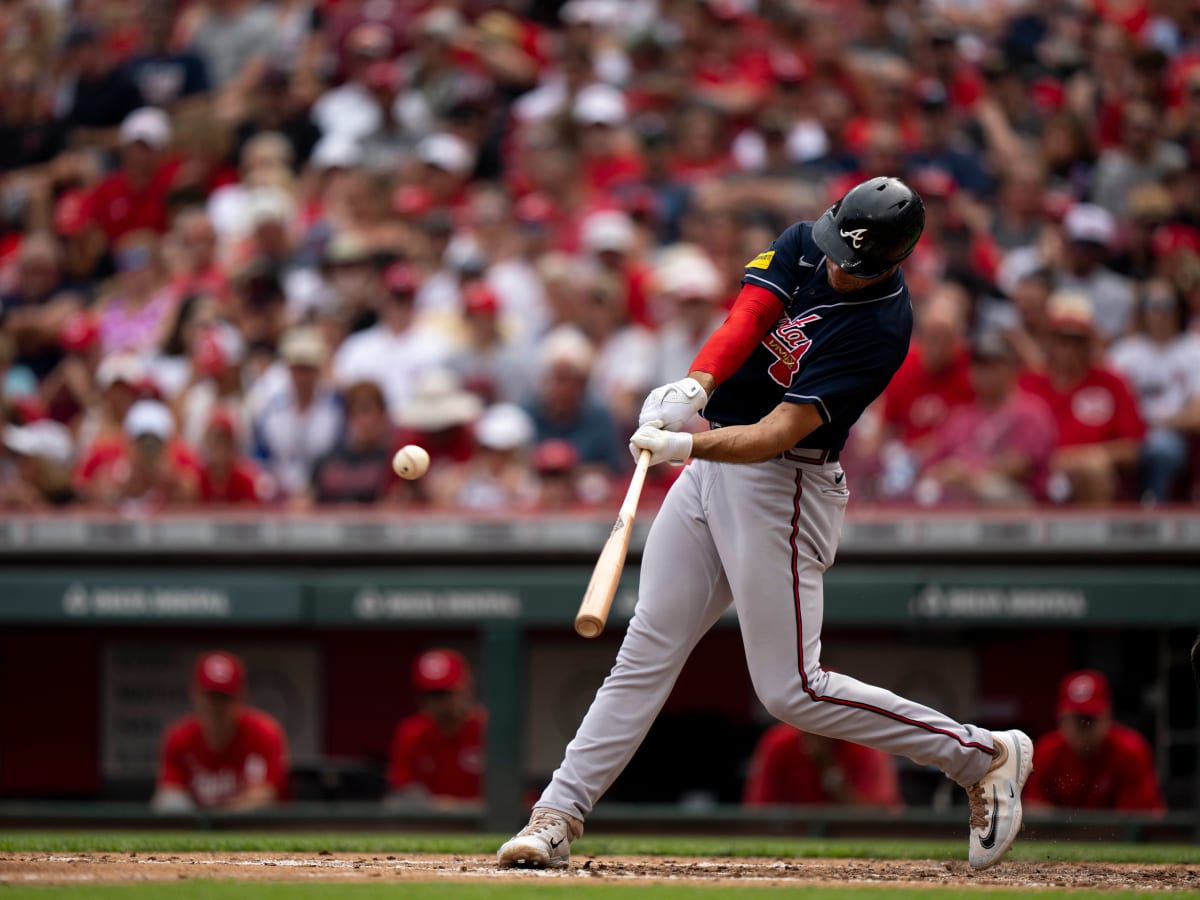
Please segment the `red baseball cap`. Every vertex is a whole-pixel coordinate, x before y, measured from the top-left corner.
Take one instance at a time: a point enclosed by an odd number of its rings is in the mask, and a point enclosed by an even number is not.
[[[422,692],[458,690],[466,686],[470,678],[470,670],[464,656],[452,650],[439,648],[425,652],[418,657],[413,666],[413,683],[417,690]]]
[[[241,695],[245,686],[245,667],[241,660],[233,654],[222,651],[212,651],[201,654],[197,659],[194,672],[193,683],[194,687],[202,692],[218,693],[236,697]]]
[[[1081,670],[1067,675],[1060,684],[1057,715],[1079,715],[1093,718],[1109,713],[1112,707],[1110,685],[1104,674],[1095,670]]]
[[[463,302],[464,310],[469,314],[496,314],[499,310],[499,299],[494,291],[489,287],[480,283],[476,283],[465,288],[463,292]]]

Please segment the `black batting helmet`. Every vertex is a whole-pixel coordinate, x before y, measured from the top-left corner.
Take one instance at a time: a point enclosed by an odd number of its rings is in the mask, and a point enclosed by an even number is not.
[[[813,239],[825,256],[849,274],[863,279],[876,277],[911,254],[922,233],[924,225],[924,205],[918,194],[902,181],[893,177],[876,177],[856,185],[826,211],[813,227]]]

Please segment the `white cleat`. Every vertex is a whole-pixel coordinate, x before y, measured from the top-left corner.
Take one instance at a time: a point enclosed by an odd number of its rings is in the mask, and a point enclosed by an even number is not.
[[[515,836],[499,848],[497,855],[498,865],[509,867],[538,868],[557,868],[569,866],[570,857],[570,842],[583,834],[583,823],[577,819],[559,811],[541,807],[533,810],[529,823]]]
[[[993,732],[996,754],[991,768],[981,780],[967,789],[970,805],[969,862],[974,869],[985,869],[999,861],[1012,845],[1022,827],[1022,789],[1033,769],[1033,743],[1026,734],[1018,730]]]

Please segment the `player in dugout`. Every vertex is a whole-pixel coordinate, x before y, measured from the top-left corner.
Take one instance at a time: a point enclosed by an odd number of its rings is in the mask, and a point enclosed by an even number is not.
[[[419,711],[403,719],[396,727],[391,746],[388,777],[391,792],[384,803],[391,808],[422,806],[449,808],[475,805],[481,801],[486,712],[474,699],[472,673],[464,657],[453,650],[438,648],[422,653],[413,665],[413,685],[419,696]]]
[[[1166,808],[1156,779],[1151,748],[1145,738],[1136,731],[1113,720],[1110,684],[1102,672],[1092,670],[1082,670],[1067,674],[1060,684],[1057,707],[1058,729],[1039,738],[1034,747],[1038,764],[1026,787],[1025,797],[1030,806],[1141,811],[1160,811]]]
[[[196,661],[190,692],[192,713],[170,726],[163,741],[157,787],[151,805],[159,813],[183,813],[201,809],[246,811],[264,808],[288,798],[289,758],[287,739],[282,727],[272,716],[245,703],[246,672],[242,660],[228,652],[214,651],[201,654]]]

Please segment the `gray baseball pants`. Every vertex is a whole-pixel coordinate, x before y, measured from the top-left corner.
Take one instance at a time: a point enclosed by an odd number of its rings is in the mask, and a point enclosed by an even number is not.
[[[641,567],[638,601],[614,666],[597,694],[538,804],[584,819],[633,756],[667,698],[692,649],[732,602],[736,605],[749,671],[758,697],[771,715],[804,731],[859,743],[939,768],[963,787],[979,781],[991,763],[993,742],[989,732],[843,674],[827,672],[820,667],[824,572],[835,556],[849,494],[840,464],[803,462],[813,451],[793,451],[776,460],[746,466],[693,460],[672,487],[649,532]]]

